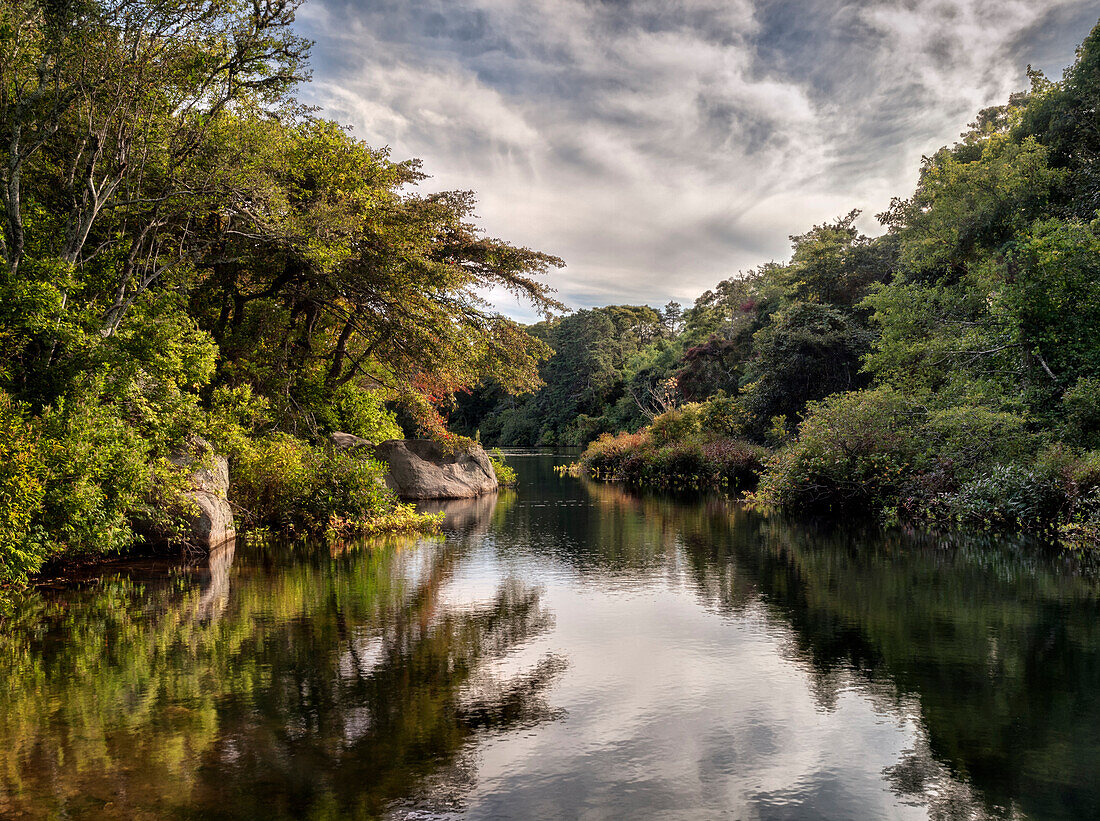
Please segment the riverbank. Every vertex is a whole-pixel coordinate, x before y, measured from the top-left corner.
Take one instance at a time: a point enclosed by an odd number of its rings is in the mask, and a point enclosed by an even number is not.
[[[960,526],[996,531],[1043,535],[1072,550],[1100,551],[1100,452],[1075,448],[1028,431],[1009,416],[971,408],[965,413],[931,412],[891,390],[877,390],[838,395],[812,405],[798,430],[771,448],[722,433],[733,429],[730,419],[708,401],[670,410],[636,433],[605,434],[592,443],[577,461],[576,473],[595,479],[657,489],[713,489],[742,494],[754,505],[790,513],[829,517],[868,516],[890,523]]]
[[[944,536],[841,524],[832,528],[756,513],[722,499],[635,493],[620,485],[561,479],[552,470],[572,457],[531,453],[509,459],[518,472],[519,491],[447,503],[443,537],[375,539],[348,551],[317,541],[250,543],[182,561],[110,562],[78,577],[22,591],[0,628],[0,817],[108,819],[146,817],[293,818],[462,814],[469,818],[646,817],[656,815],[760,817],[781,809],[789,818],[1003,818],[1005,806],[1022,819],[1095,817],[1100,639],[1095,626],[1100,587],[1078,562],[984,534]]]
[[[18,587],[42,572],[63,572],[67,565],[85,565],[111,557],[179,553],[201,554],[233,540],[238,533],[255,537],[310,538],[335,542],[380,535],[438,533],[442,515],[418,510],[409,500],[476,497],[513,483],[516,475],[499,453],[487,454],[475,443],[457,439],[444,444],[425,439],[391,439],[376,445],[363,437],[334,432],[327,445],[317,445],[283,432],[253,438],[238,430],[211,430],[211,441],[190,433],[167,459],[148,455],[145,471],[133,466],[128,494],[107,501],[114,507],[114,522],[96,531],[89,522],[85,533],[72,527],[56,537],[33,525],[33,518],[72,501],[72,490],[61,482],[51,485],[62,465],[52,465],[50,458],[66,450],[23,423],[24,438],[10,437],[0,447],[0,455],[30,453],[29,458],[7,462],[7,475],[0,475],[0,490],[24,490],[34,514],[22,517],[21,530],[0,542],[0,586]],[[18,511],[18,505],[7,505],[7,512]]]

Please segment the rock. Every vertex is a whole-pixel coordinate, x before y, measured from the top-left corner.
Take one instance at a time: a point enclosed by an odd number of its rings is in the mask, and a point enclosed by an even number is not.
[[[408,499],[452,499],[476,497],[498,489],[498,483],[491,463],[483,448],[475,445],[468,450],[452,455],[445,454],[435,441],[424,439],[387,440],[376,446],[375,456],[389,465],[386,482],[400,497]]]
[[[367,439],[344,432],[333,432],[330,436],[330,440],[336,450],[341,451],[356,451],[374,448],[375,443]]]
[[[226,498],[229,486],[228,462],[225,457],[213,454],[210,444],[197,437],[192,437],[188,443],[188,452],[171,458],[173,463],[185,467],[197,466],[188,479],[189,488],[183,495],[197,506],[197,511],[188,512],[186,538],[191,545],[207,550],[211,550],[234,539],[236,534],[232,508]]]

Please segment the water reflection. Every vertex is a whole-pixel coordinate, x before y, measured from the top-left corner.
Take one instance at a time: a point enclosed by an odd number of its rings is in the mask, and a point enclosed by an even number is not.
[[[820,529],[752,515],[722,499],[674,500],[554,476],[552,457],[521,456],[518,491],[436,506],[445,513],[445,539],[403,539],[335,551],[300,545],[229,546],[192,567],[144,562],[24,594],[0,630],[0,816],[99,818],[183,817],[604,818],[631,817],[1045,819],[1100,817],[1100,707],[1100,607],[1095,580],[1065,562],[995,541]]]
[[[498,526],[516,500],[516,493],[508,488],[474,498],[419,502],[418,509],[423,512],[435,514],[442,512],[444,516],[441,527],[445,532],[469,536],[488,533],[496,523]]]
[[[1046,556],[1034,546],[1000,543],[988,535],[965,538],[902,533],[865,533],[798,526],[778,518],[764,519],[715,498],[688,505],[604,485],[587,487],[614,531],[631,526],[650,532],[642,541],[663,545],[669,561],[678,553],[688,562],[698,595],[717,612],[744,615],[756,607],[787,629],[791,643],[786,653],[808,672],[819,707],[834,711],[841,697],[854,686],[884,712],[916,722],[920,732],[898,762],[883,768],[887,783],[901,799],[923,806],[931,818],[1100,818],[1100,743],[1100,703],[1100,607],[1096,579],[1063,558]]]
[[[122,572],[95,580],[77,590],[26,595],[0,640],[0,680],[0,816],[131,818],[183,813],[206,817],[374,817],[425,779],[463,771],[462,758],[475,738],[556,718],[542,694],[563,668],[563,661],[549,654],[527,669],[501,676],[493,664],[554,623],[536,589],[517,579],[502,579],[492,597],[463,608],[448,607],[440,599],[463,548],[406,541],[340,555],[269,546],[231,567],[233,548],[212,554],[205,567],[175,568],[151,581]]]

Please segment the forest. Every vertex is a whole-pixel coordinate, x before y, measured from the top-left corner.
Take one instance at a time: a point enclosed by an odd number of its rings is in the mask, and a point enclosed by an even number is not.
[[[416,193],[425,175],[416,159],[395,160],[302,104],[295,94],[308,77],[309,44],[294,32],[296,0],[20,0],[0,4],[0,567],[0,583],[22,581],[52,558],[117,554],[143,542],[143,532],[177,533],[183,473],[172,457],[201,440],[229,458],[233,498],[242,527],[311,533],[332,525],[416,520],[380,483],[380,463],[333,452],[325,436],[335,429],[377,441],[421,432],[452,443],[436,407],[492,371],[505,392],[532,389],[549,348],[478,297],[487,287],[505,288],[543,310],[559,308],[542,276],[562,262],[558,258],[487,236],[474,225],[472,192]]]
[[[958,142],[923,158],[916,190],[876,216],[885,233],[869,238],[856,229],[856,211],[792,237],[791,257],[724,280],[689,307],[615,306],[583,310],[529,328],[555,352],[539,369],[545,387],[528,397],[510,394],[503,383],[458,396],[452,428],[505,445],[587,446],[577,469],[596,478],[664,488],[714,487],[746,491],[757,505],[817,515],[871,511],[885,521],[964,525],[1049,533],[1074,548],[1100,545],[1100,57],[1100,25],[1088,35],[1060,81],[1029,69],[1031,88],[978,113]]]
[[[721,281],[689,307],[610,306],[570,312],[554,298],[548,276],[562,259],[487,235],[475,224],[473,192],[418,193],[426,174],[418,159],[395,159],[299,101],[311,44],[295,33],[296,0],[17,0],[0,7],[0,585],[24,581],[54,558],[118,554],[179,526],[183,472],[173,457],[202,441],[230,459],[232,494],[243,527],[297,533],[415,523],[416,515],[380,485],[382,464],[334,451],[327,436],[337,429],[373,440],[425,435],[458,449],[473,439],[500,445],[587,446],[580,468],[598,478],[661,486],[748,490],[759,505],[805,512],[872,510],[883,518],[1053,531],[1073,547],[1100,541],[1100,99],[1100,27],[1092,31],[1060,81],[1031,72],[1031,89],[979,114],[959,142],[924,159],[917,189],[878,217],[886,232],[870,238],[856,229],[857,211],[792,237],[792,256]],[[532,305],[546,320],[526,328],[497,312],[481,295],[502,288]]]

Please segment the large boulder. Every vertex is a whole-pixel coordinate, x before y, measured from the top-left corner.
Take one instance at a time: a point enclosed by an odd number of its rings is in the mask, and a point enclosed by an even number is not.
[[[375,447],[375,457],[388,463],[389,469],[386,478],[386,484],[401,497],[407,499],[454,499],[475,497],[498,489],[498,483],[491,462],[483,449],[476,445],[465,451],[447,455],[435,441],[424,439],[386,440]]]
[[[188,444],[187,452],[173,457],[172,461],[179,466],[192,469],[184,495],[191,503],[192,510],[187,511],[185,539],[195,547],[210,550],[234,540],[236,535],[233,511],[227,499],[229,484],[228,462],[225,457],[213,454],[210,445],[195,436]]]

